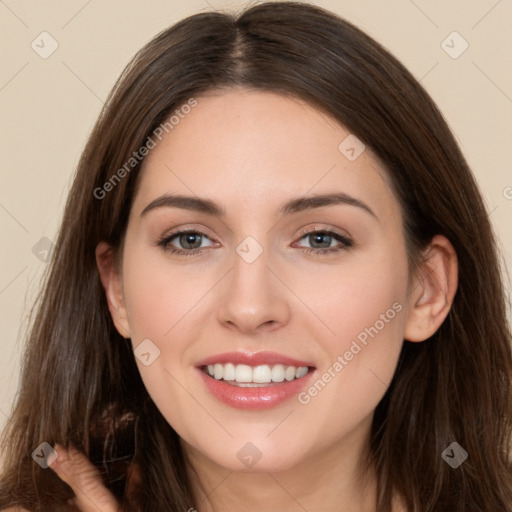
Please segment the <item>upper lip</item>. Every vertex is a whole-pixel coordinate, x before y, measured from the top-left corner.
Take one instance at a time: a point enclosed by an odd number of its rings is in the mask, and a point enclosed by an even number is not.
[[[249,366],[268,365],[272,365],[281,364],[285,366],[306,367],[313,367],[312,362],[303,361],[274,352],[266,351],[255,352],[257,353],[239,352],[229,352],[213,355],[198,362],[197,367],[216,364],[224,364],[228,363],[239,364],[244,364]]]

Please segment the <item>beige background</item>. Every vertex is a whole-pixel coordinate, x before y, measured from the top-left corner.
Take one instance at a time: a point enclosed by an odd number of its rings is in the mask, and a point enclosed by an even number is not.
[[[207,10],[241,9],[246,3],[218,0],[166,1],[86,0],[2,0],[0,4],[0,41],[3,55],[0,82],[1,134],[0,228],[2,244],[0,264],[1,353],[0,360],[0,430],[4,424],[14,399],[18,383],[22,341],[28,312],[45,265],[31,250],[44,237],[55,239],[67,191],[81,151],[106,96],[124,66],[138,49],[161,30],[188,15]],[[440,108],[452,129],[477,177],[499,237],[506,266],[512,270],[512,231],[510,227],[512,208],[512,35],[512,0],[372,0],[325,0],[314,3],[330,9],[354,23],[390,50],[426,88]],[[456,60],[445,52],[441,43],[456,30],[470,45]],[[31,48],[32,43],[49,48],[50,40],[39,35],[46,31],[58,42],[58,49],[45,60]],[[447,39],[452,52],[462,48],[462,39]]]

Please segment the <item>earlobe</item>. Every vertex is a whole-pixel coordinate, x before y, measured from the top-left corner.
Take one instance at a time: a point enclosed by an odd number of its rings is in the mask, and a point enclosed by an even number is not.
[[[125,338],[130,338],[130,331],[122,288],[122,278],[116,265],[113,248],[105,242],[100,242],[95,250],[96,261],[100,277],[105,293],[110,313],[115,326],[119,333]]]
[[[425,260],[418,271],[408,302],[408,309],[404,337],[407,341],[420,342],[429,338],[437,331],[450,311],[456,291],[458,282],[458,268],[456,252],[447,238],[441,235],[435,235],[425,252]]]

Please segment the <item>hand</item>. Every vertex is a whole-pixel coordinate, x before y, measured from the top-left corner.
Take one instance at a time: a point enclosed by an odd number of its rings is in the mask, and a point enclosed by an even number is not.
[[[120,508],[118,503],[114,496],[104,485],[99,472],[95,466],[90,462],[86,456],[71,447],[67,450],[57,444],[54,449],[57,453],[58,457],[49,467],[66,483],[71,487],[74,492],[76,497],[70,501],[80,512],[119,512]]]

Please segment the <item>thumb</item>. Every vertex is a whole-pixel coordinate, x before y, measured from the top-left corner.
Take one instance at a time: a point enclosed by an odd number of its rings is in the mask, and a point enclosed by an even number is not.
[[[119,506],[113,494],[105,487],[99,472],[86,456],[72,447],[67,450],[57,444],[54,449],[57,453],[57,458],[49,467],[66,483],[71,487],[75,494],[73,502],[80,512],[119,512]]]

